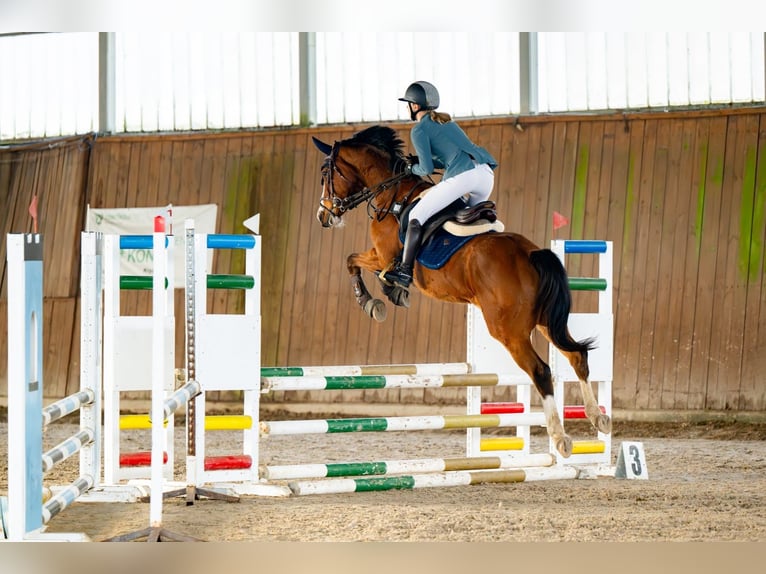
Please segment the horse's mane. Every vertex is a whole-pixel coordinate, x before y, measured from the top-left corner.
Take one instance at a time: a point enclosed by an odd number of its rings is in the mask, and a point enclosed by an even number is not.
[[[358,132],[348,139],[346,143],[370,145],[380,150],[385,152],[390,156],[392,164],[403,157],[402,149],[404,145],[403,141],[399,138],[395,130],[387,126],[375,125]]]

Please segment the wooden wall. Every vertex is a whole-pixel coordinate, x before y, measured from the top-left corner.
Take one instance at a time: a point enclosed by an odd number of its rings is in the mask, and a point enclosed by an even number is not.
[[[766,231],[766,107],[744,109],[597,115],[496,118],[460,122],[468,134],[498,158],[494,198],[505,226],[547,246],[553,234],[551,216],[555,209],[570,218],[570,224],[556,232],[558,238],[608,239],[614,242],[615,373],[614,405],[625,409],[695,409],[766,410],[766,286],[763,281]],[[388,320],[379,324],[368,319],[356,306],[345,270],[346,254],[368,248],[364,208],[351,213],[343,229],[323,230],[316,221],[321,155],[311,144],[312,134],[328,142],[352,135],[361,125],[309,129],[71,138],[34,146],[0,149],[0,219],[2,223],[0,321],[6,322],[5,233],[31,230],[27,208],[34,193],[40,197],[40,229],[45,235],[46,280],[45,385],[47,396],[61,396],[77,386],[79,364],[78,237],[86,207],[137,207],[215,203],[219,206],[218,232],[243,233],[242,220],[260,212],[263,241],[263,365],[359,364],[461,361],[465,359],[464,306],[443,304],[414,294],[410,310],[389,308]],[[412,391],[356,391],[339,395],[288,393],[286,399],[438,401],[462,401],[463,392]],[[242,271],[243,259],[221,251],[214,263],[215,273]],[[242,297],[217,291],[209,303],[215,310],[238,309]],[[571,258],[570,274],[586,276],[594,271],[593,257]],[[575,293],[575,311],[593,310],[593,294]],[[148,300],[125,298],[126,308],[146,313]],[[392,124],[409,146],[409,123]],[[0,396],[6,392],[6,364],[0,361]],[[183,336],[179,322],[177,354],[182,364]],[[0,332],[0,353],[7,354],[4,328]],[[184,313],[178,293],[176,314]]]

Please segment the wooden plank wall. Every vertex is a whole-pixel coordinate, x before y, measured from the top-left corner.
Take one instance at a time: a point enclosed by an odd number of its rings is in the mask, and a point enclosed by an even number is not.
[[[766,232],[766,108],[649,113],[480,119],[460,122],[466,132],[498,158],[494,198],[507,229],[515,230],[546,246],[553,236],[551,213],[559,210],[571,223],[555,233],[558,238],[608,239],[614,242],[615,371],[614,404],[618,408],[766,410],[766,327],[766,286],[763,281]],[[347,125],[310,129],[76,138],[43,145],[0,150],[0,217],[4,232],[30,230],[27,208],[34,192],[39,195],[46,256],[46,395],[60,396],[76,388],[78,375],[78,236],[85,207],[136,207],[217,203],[219,233],[243,233],[242,220],[260,212],[263,239],[263,364],[270,365],[359,364],[462,361],[465,357],[464,306],[439,303],[414,294],[410,310],[390,307],[385,323],[371,322],[356,306],[345,271],[346,254],[368,248],[367,217],[363,208],[349,214],[343,229],[323,230],[316,221],[321,155],[311,144],[312,134],[328,142],[349,136],[365,126]],[[279,400],[397,400],[405,402],[462,402],[463,392],[411,391],[358,391],[335,394],[285,393]],[[215,311],[234,311],[242,307],[242,296],[216,291],[207,304]],[[213,272],[241,272],[244,260],[235,253],[217,252]],[[586,276],[595,271],[594,257],[580,256],[569,258],[570,274]],[[122,302],[130,312],[147,313],[149,299],[130,293]],[[595,294],[575,293],[575,311],[594,310]],[[5,243],[3,238],[0,319],[6,324]],[[409,147],[409,123],[392,124]],[[176,353],[182,363],[183,335],[179,321]],[[5,361],[0,362],[0,395],[5,395]],[[7,353],[4,328],[0,333],[0,353]],[[181,293],[177,294],[177,315],[183,314]]]

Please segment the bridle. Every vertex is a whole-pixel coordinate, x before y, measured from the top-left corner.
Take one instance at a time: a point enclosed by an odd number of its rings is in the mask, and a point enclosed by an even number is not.
[[[365,187],[357,189],[344,198],[339,197],[335,191],[333,174],[336,174],[353,188],[353,183],[341,172],[336,163],[336,159],[339,149],[339,143],[336,142],[322,167],[321,183],[323,191],[320,201],[320,208],[326,210],[333,216],[338,217],[366,202],[368,206],[368,216],[372,219],[374,213],[379,222],[393,210],[397,216],[401,209],[393,209],[397,202],[395,200],[396,193],[388,205],[383,207],[375,206],[373,200],[387,190],[399,184],[408,176],[403,169],[406,159],[399,158],[395,167],[395,174],[372,187]],[[397,203],[405,205],[416,189],[426,182],[419,179],[401,202]],[[332,208],[325,207],[325,202],[331,203]],[[324,187],[326,178],[328,185]],[[398,169],[401,164],[402,169]]]

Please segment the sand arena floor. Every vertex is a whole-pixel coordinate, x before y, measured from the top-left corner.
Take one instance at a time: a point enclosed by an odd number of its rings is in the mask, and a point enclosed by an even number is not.
[[[183,498],[167,499],[163,507],[163,528],[209,541],[318,541],[325,542],[394,541],[489,542],[530,541],[766,541],[766,425],[741,423],[669,424],[615,423],[613,437],[614,453],[622,440],[643,441],[650,480],[631,481],[608,478],[468,486],[279,498],[244,496],[236,503],[202,499],[188,507]],[[465,433],[461,431],[426,431],[406,433],[357,433],[353,435],[313,435],[272,437],[262,442],[262,460],[271,464],[464,456]],[[95,542],[148,527],[150,505],[143,503],[75,503],[50,522],[47,532],[84,532]],[[78,477],[77,457],[71,458],[46,475],[45,484],[63,485]],[[208,453],[232,452],[232,437],[226,433],[208,433]],[[50,426],[45,440],[55,444],[77,431],[76,425],[59,423]],[[7,440],[0,440],[0,495],[7,495]],[[183,480],[184,433],[177,433],[177,478]],[[532,444],[544,445],[546,437],[536,432]],[[7,424],[0,421],[0,437],[7,437]],[[577,438],[577,428],[569,425],[570,432]]]

